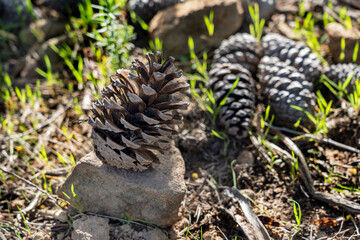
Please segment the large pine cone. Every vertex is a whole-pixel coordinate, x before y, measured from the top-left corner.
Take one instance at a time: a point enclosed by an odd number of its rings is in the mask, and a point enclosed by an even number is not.
[[[261,45],[259,41],[250,34],[246,33],[237,33],[222,41],[220,46],[214,53],[214,57],[213,59],[214,63],[236,63],[240,64],[247,69],[254,75],[256,74],[257,70],[257,66],[263,54]]]
[[[334,64],[327,67],[325,67],[325,75],[331,80],[337,84],[339,82],[345,82],[348,77],[353,73],[352,79],[350,83],[347,88],[348,92],[352,90],[352,85],[355,83],[356,79],[360,79],[360,66],[356,64],[348,63],[344,63],[342,64]]]
[[[248,135],[248,131],[254,110],[254,81],[249,71],[239,64],[227,63],[218,63],[212,65],[212,69],[209,73],[210,77],[209,82],[209,86],[213,91],[215,100],[217,104],[221,102],[232,87],[234,82],[239,78],[240,79],[235,89],[230,94],[226,100],[226,102],[219,112],[219,123],[224,127],[228,134],[236,137],[239,139],[246,137]]]
[[[264,56],[270,56],[279,58],[281,61],[285,62],[294,67],[301,73],[302,73],[306,76],[307,80],[313,82],[318,81],[322,73],[322,66],[321,61],[317,58],[316,54],[312,53],[311,49],[302,43],[297,43],[285,37],[275,33],[270,33],[262,38],[262,44],[264,51]]]
[[[306,81],[305,75],[297,71],[294,67],[290,66],[286,63],[280,61],[278,58],[266,56],[262,58],[258,67],[259,69],[258,77],[263,85],[263,94],[268,99],[271,110],[275,117],[275,124],[291,127],[300,119],[298,118],[302,118],[301,123],[308,127],[312,124],[311,123],[303,112],[292,108],[291,105],[298,106],[311,113],[313,113],[315,104],[315,96],[311,93],[312,83]]]
[[[154,154],[153,150],[160,151],[170,146],[171,138],[177,133],[174,129],[175,124],[181,122],[182,118],[177,110],[186,108],[189,103],[183,102],[179,96],[173,94],[188,89],[188,84],[178,79],[182,75],[182,71],[173,71],[174,65],[174,58],[170,57],[162,64],[161,53],[158,52],[156,57],[151,53],[147,53],[148,66],[137,59],[133,60],[132,70],[135,70],[136,74],[131,71],[123,69],[118,70],[116,75],[111,77],[111,84],[103,89],[101,98],[93,103],[92,109],[94,116],[89,118],[89,123],[93,128],[94,147],[97,155],[104,163],[120,168],[131,169],[142,171],[150,167],[154,163],[158,163],[158,157]]]

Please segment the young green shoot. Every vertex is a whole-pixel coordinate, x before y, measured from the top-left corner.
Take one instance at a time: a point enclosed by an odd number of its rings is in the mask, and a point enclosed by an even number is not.
[[[50,60],[47,54],[46,56],[45,54],[44,59],[46,67],[46,72],[40,69],[41,68],[36,68],[36,72],[41,76],[46,79],[49,86],[51,86],[55,84],[56,83],[61,83],[61,81],[57,81],[57,77],[58,78],[52,71],[52,68]]]
[[[249,12],[252,22],[253,23],[249,25],[250,34],[254,36],[256,39],[260,40],[262,36],[263,30],[263,28],[265,24],[265,19],[261,18],[260,20],[260,13],[259,4],[257,3],[254,4],[254,7],[248,0],[248,6]]]
[[[345,54],[346,42],[344,38],[341,38],[341,51],[339,56],[339,60],[342,61],[345,59]]]
[[[237,186],[237,182],[236,173],[234,169],[234,164],[236,163],[236,159],[234,159],[231,163],[230,165],[232,174],[233,182],[233,188],[235,188],[236,190]]]
[[[82,212],[82,207],[79,199],[76,193],[75,194],[74,185],[73,183],[71,186],[72,197],[73,195],[74,200],[72,201],[74,204],[73,206],[80,212]],[[71,197],[69,196],[64,192],[63,191],[63,195],[70,200],[71,200]],[[72,205],[71,203],[68,204]]]
[[[346,96],[348,96],[348,92],[347,89],[353,77],[354,73],[355,72],[351,72],[347,77],[345,81],[344,82],[340,81],[337,84],[324,75],[321,76],[320,81],[321,82],[340,100]]]
[[[23,220],[23,222],[28,234],[32,233],[31,232],[30,229],[28,225],[28,223],[26,219],[19,206],[17,206],[18,209]]]
[[[162,52],[163,50],[163,43],[157,36],[154,40],[153,42],[153,40],[149,40],[149,46],[151,50],[151,51],[155,52],[158,51]]]
[[[340,19],[343,20],[343,24],[345,28],[351,30],[352,28],[352,23],[351,18],[347,13],[347,9],[344,5],[344,7],[342,7],[338,14],[339,14]]]
[[[132,21],[134,23],[138,23],[144,31],[148,31],[149,29],[149,28],[148,24],[135,13],[132,9],[128,8],[129,13]]]
[[[349,102],[352,107],[353,107],[357,117],[358,114],[360,109],[360,84],[359,79],[356,79],[356,80],[353,87],[354,87],[353,93],[349,94],[348,97]]]
[[[300,232],[301,228],[301,208],[300,204],[296,201],[292,199],[287,199],[292,202],[293,202],[293,210],[295,218],[296,223],[297,224],[292,226],[296,229],[296,232],[292,235],[291,239],[293,239],[293,238],[296,234]]]
[[[305,41],[306,43],[309,47],[317,56],[320,60],[321,62],[326,63],[326,60],[321,56],[321,52],[322,50],[321,45],[315,33],[314,27],[316,22],[316,20],[313,16],[312,12],[308,12],[305,16],[305,5],[303,1],[299,2],[299,11],[298,16],[295,17],[295,23],[294,32],[301,35],[302,37],[306,39]],[[328,24],[329,21],[326,14],[323,17],[324,24]],[[320,40],[324,41],[326,40],[322,38]]]
[[[213,20],[214,18],[214,11],[212,11],[214,10],[210,11],[209,16],[204,16],[204,20],[208,33],[208,34],[210,37],[213,36],[214,32],[214,28],[215,28]]]
[[[291,167],[290,172],[291,170],[291,176],[292,180],[295,180],[296,177],[298,172],[299,161],[297,157],[295,155],[293,151],[292,152],[292,157],[297,160],[295,162],[291,162]]]
[[[226,133],[227,132],[218,132],[214,130],[212,130],[211,134],[220,139],[224,141],[224,147],[223,145],[224,155],[227,156],[228,144],[229,139]]]
[[[352,59],[354,63],[357,61],[358,54],[359,50],[359,42],[356,42],[356,43],[354,47]]]
[[[314,135],[316,135],[320,134],[324,136],[326,136],[328,132],[326,121],[331,109],[332,103],[332,101],[328,102],[327,103],[325,99],[319,90],[317,93],[318,98],[317,99],[317,103],[318,109],[316,114],[315,115],[309,112],[298,106],[292,105],[290,106],[293,108],[297,110],[302,111],[315,126]]]
[[[260,121],[261,128],[264,132],[264,138],[266,138],[275,118],[274,115],[272,115],[269,123],[266,129],[265,128],[265,123],[269,120],[270,114],[270,106],[269,104],[266,108],[265,112],[265,116],[261,116]]]

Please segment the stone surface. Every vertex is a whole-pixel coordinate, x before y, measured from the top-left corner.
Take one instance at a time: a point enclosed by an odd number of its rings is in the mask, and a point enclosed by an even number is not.
[[[160,229],[156,228],[150,229],[149,228],[141,229],[126,224],[124,225],[118,226],[111,232],[111,236],[115,239],[130,240],[162,240],[169,239],[167,235],[163,233]]]
[[[65,26],[67,22],[63,20],[61,21],[53,19],[40,19],[36,21],[31,23],[28,27],[20,31],[20,38],[23,43],[25,43],[25,45],[30,46],[37,42],[41,42],[65,33]],[[35,32],[37,36],[34,35]]]
[[[121,169],[103,164],[96,156],[94,152],[89,153],[79,161],[71,174],[58,192],[62,198],[67,199],[62,193],[64,192],[71,198],[70,202],[74,205],[78,204],[84,212],[88,211],[122,218],[129,214],[130,217],[144,220],[162,227],[171,226],[178,218],[178,210],[185,194],[186,188],[184,178],[185,168],[183,159],[178,149],[173,146],[166,154],[159,157],[160,164],[155,165],[153,169],[149,169],[142,172]],[[77,197],[77,201],[73,196],[71,189],[72,183]]]
[[[109,220],[107,219],[94,216],[85,215],[81,217],[81,218],[74,221],[73,224],[74,229],[72,233],[72,240],[109,240],[110,238],[109,233],[110,231]]]
[[[225,0],[221,1],[215,0],[191,0],[184,3],[177,4],[157,13],[151,21],[149,25],[149,32],[152,39],[159,38],[163,41],[164,51],[165,54],[173,56],[177,58],[181,56],[187,56],[189,51],[188,48],[188,37],[193,36],[196,51],[200,51],[206,48],[218,47],[223,39],[227,38],[234,33],[240,28],[243,21],[243,11],[240,0]],[[214,23],[215,29],[213,37],[208,37],[208,32],[204,20],[204,16],[209,16],[210,11],[214,11]]]
[[[236,160],[237,160],[236,162],[237,164],[241,164],[250,166],[254,166],[255,161],[254,158],[253,154],[249,150],[243,149],[239,154]]]
[[[332,55],[333,60],[335,63],[344,62],[348,63],[352,62],[353,58],[353,52],[356,42],[360,42],[360,33],[358,30],[354,29],[350,30],[346,29],[341,24],[337,23],[334,22],[327,25],[325,29],[326,31],[329,36],[329,45],[330,51]],[[341,39],[344,38],[345,40],[345,57],[343,61],[341,61],[339,57],[341,53]],[[360,52],[359,50],[356,63],[360,65]]]

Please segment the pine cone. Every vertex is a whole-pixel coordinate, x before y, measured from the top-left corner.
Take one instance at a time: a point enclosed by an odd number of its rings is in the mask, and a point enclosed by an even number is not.
[[[325,75],[331,80],[337,84],[339,82],[345,82],[349,75],[353,73],[352,79],[350,83],[347,88],[348,92],[352,90],[352,85],[355,83],[356,79],[360,79],[360,66],[356,64],[348,63],[349,64],[343,63],[345,64],[334,64],[327,67],[325,67]]]
[[[181,2],[185,2],[187,0],[129,0],[128,5],[128,7],[136,13],[141,19],[147,23],[149,23],[151,20],[156,14],[159,11],[167,8]]]
[[[309,127],[311,123],[303,112],[292,108],[291,105],[298,106],[311,113],[312,113],[315,105],[315,96],[311,93],[312,85],[311,83],[305,80],[306,79],[304,74],[298,72],[294,67],[290,66],[286,63],[280,61],[278,58],[266,56],[262,58],[258,67],[259,69],[258,77],[263,85],[263,94],[268,99],[272,112],[275,116],[275,124],[282,125],[289,127],[293,127],[293,124],[297,122],[299,118],[302,118],[302,125]]]
[[[226,102],[219,112],[219,122],[225,129],[229,135],[235,136],[240,139],[246,137],[248,134],[248,130],[254,110],[254,81],[249,71],[239,64],[227,63],[218,63],[212,65],[212,69],[209,73],[210,77],[209,82],[209,86],[213,91],[215,100],[217,104],[221,102],[227,94],[238,77],[240,79],[235,89],[231,93],[226,100]]]
[[[308,81],[314,82],[319,80],[322,72],[322,67],[321,62],[314,53],[312,53],[311,49],[304,44],[295,42],[285,37],[278,34],[272,33],[268,33],[262,40],[262,44],[264,51],[264,56],[270,56],[279,58],[281,61],[285,62],[294,67],[301,73],[305,75]]]
[[[94,148],[97,155],[104,163],[120,168],[131,169],[142,171],[159,162],[158,157],[154,154],[153,150],[160,151],[170,146],[171,138],[177,133],[174,129],[175,124],[181,123],[182,117],[176,109],[183,109],[187,107],[189,103],[183,102],[179,96],[173,94],[188,89],[188,84],[178,79],[182,75],[182,71],[173,71],[174,65],[174,58],[170,57],[162,64],[161,53],[158,52],[156,57],[151,53],[145,54],[150,65],[147,66],[136,58],[133,62],[131,70],[135,70],[136,74],[131,71],[123,69],[118,70],[115,76],[111,76],[111,84],[103,89],[101,98],[93,103],[92,109],[94,116],[89,118],[89,123],[93,128]]]
[[[263,54],[261,45],[259,41],[250,34],[246,33],[237,33],[222,41],[220,46],[214,53],[214,57],[213,59],[214,63],[236,63],[240,64],[254,75],[256,74],[257,70],[257,66]]]

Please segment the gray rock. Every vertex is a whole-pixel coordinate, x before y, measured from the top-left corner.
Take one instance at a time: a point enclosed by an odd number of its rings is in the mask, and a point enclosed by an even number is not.
[[[239,164],[250,166],[254,166],[255,161],[254,158],[253,153],[248,150],[245,149],[241,151],[238,156],[237,159],[236,163]]]
[[[176,147],[172,147],[166,154],[159,157],[160,163],[153,168],[140,172],[121,169],[103,164],[102,160],[99,160],[94,152],[89,153],[79,161],[71,174],[60,189],[58,195],[67,200],[63,192],[71,198],[69,201],[81,211],[86,212],[86,211],[123,218],[128,214],[133,218],[141,219],[160,226],[165,227],[170,226],[178,220],[178,211],[185,194],[186,188],[184,178],[185,169],[184,162],[180,153]],[[73,196],[71,188],[72,184],[77,198]]]
[[[74,221],[73,224],[74,229],[72,233],[72,240],[109,240],[110,238],[110,227],[108,223],[110,221],[107,219],[94,216],[85,215],[82,217]]]
[[[64,21],[61,21],[53,19],[40,19],[30,24],[28,27],[21,30],[19,35],[21,40],[25,45],[30,46],[37,42],[41,42],[65,33],[65,26],[67,22],[63,20]]]
[[[353,54],[354,48],[357,42],[359,42],[360,36],[360,31],[354,28],[350,30],[345,28],[344,26],[339,23],[334,22],[328,24],[325,29],[329,37],[329,42],[328,46],[329,46],[332,58],[335,63],[351,63],[353,59]],[[343,60],[340,60],[340,55],[342,51],[341,46],[341,40],[343,37],[345,40],[345,47],[344,51],[345,55]],[[360,52],[359,50],[356,63],[360,65]]]
[[[139,237],[148,240],[163,240],[168,239],[167,237],[160,229],[156,228],[155,229],[149,230],[148,231],[144,230],[140,232],[139,233]]]
[[[149,32],[152,39],[159,38],[163,41],[164,50],[165,54],[173,56],[176,58],[188,55],[188,37],[193,36],[196,51],[200,51],[206,48],[218,47],[223,39],[227,38],[234,33],[240,28],[243,21],[243,11],[240,0],[225,0],[221,1],[213,0],[195,0],[177,4],[157,13],[151,21],[149,25]],[[214,35],[208,38],[208,32],[204,20],[204,16],[208,16],[211,11],[214,11],[214,24],[215,28]]]
[[[119,226],[114,229],[111,234],[113,235],[110,235],[116,239],[129,240],[162,240],[169,239],[161,230],[157,228],[151,229],[146,228],[141,230],[139,228],[135,228],[129,225],[125,224],[126,225]]]

